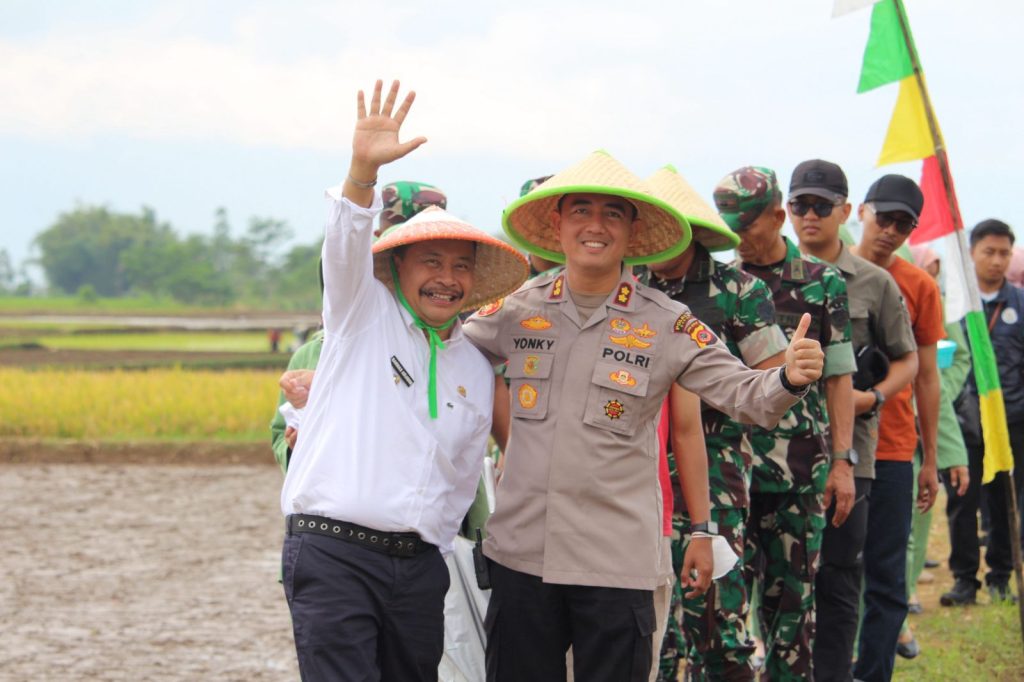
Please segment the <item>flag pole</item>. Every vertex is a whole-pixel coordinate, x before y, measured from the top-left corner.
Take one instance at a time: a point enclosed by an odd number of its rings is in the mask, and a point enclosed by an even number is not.
[[[902,34],[907,48],[916,81],[919,87],[940,173],[953,222],[955,236],[960,258],[967,271],[966,281],[969,299],[973,302],[980,300],[976,277],[964,235],[964,227],[958,206],[945,147],[925,82],[918,54],[909,29],[909,23],[901,0],[892,0],[896,9]],[[1017,588],[1022,641],[1024,646],[1024,571],[1022,567],[1021,546],[1015,487],[1012,474],[997,476],[1004,480],[1012,552]]]

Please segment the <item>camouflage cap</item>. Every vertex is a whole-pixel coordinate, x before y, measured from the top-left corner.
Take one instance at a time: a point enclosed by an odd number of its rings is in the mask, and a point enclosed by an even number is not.
[[[775,171],[765,167],[746,166],[729,173],[719,182],[714,191],[714,199],[718,212],[733,231],[739,232],[748,228],[769,206],[780,201],[782,196]]]
[[[443,209],[447,208],[447,199],[445,193],[437,187],[424,183],[412,181],[397,181],[384,186],[381,192],[382,196],[383,208],[381,219],[391,225],[402,223],[416,215],[428,206],[437,206]]]
[[[542,184],[554,175],[547,175],[528,180],[521,185],[520,194],[521,198]]]

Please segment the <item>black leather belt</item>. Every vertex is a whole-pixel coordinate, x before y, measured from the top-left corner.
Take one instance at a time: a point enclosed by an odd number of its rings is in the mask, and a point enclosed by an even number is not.
[[[385,532],[320,516],[297,514],[288,516],[286,520],[286,529],[290,533],[310,532],[347,541],[390,556],[405,557],[415,556],[437,547],[419,538],[419,534],[412,532]]]

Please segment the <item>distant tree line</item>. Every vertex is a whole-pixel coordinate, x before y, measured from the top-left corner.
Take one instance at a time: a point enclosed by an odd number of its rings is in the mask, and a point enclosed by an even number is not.
[[[39,264],[52,291],[83,296],[119,297],[145,295],[199,305],[240,305],[289,309],[319,309],[320,301],[317,266],[320,252],[320,244],[294,246],[282,253],[284,245],[294,235],[286,222],[277,219],[252,217],[243,233],[234,237],[225,208],[217,209],[212,235],[180,235],[168,223],[159,221],[154,210],[145,207],[138,213],[118,213],[101,206],[83,205],[60,215],[55,222],[35,237]],[[12,289],[17,289],[7,253],[0,251],[0,286],[4,285],[5,272]]]

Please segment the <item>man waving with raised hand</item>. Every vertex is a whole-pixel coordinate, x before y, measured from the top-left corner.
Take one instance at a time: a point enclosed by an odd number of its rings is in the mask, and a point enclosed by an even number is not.
[[[493,399],[493,372],[484,357],[464,338],[458,313],[485,305],[516,289],[528,275],[527,261],[507,245],[438,208],[430,208],[374,240],[373,219],[382,207],[374,188],[380,168],[419,147],[426,138],[399,142],[399,131],[414,99],[411,92],[396,109],[399,84],[394,82],[384,100],[378,80],[368,109],[360,91],[350,170],[343,185],[327,190],[329,212],[322,255],[324,280],[324,345],[303,418],[302,434],[291,457],[280,499],[287,528],[282,557],[284,589],[291,612],[300,671],[304,680],[435,680],[443,651],[443,606],[450,575],[443,559],[474,496],[485,450]]]

